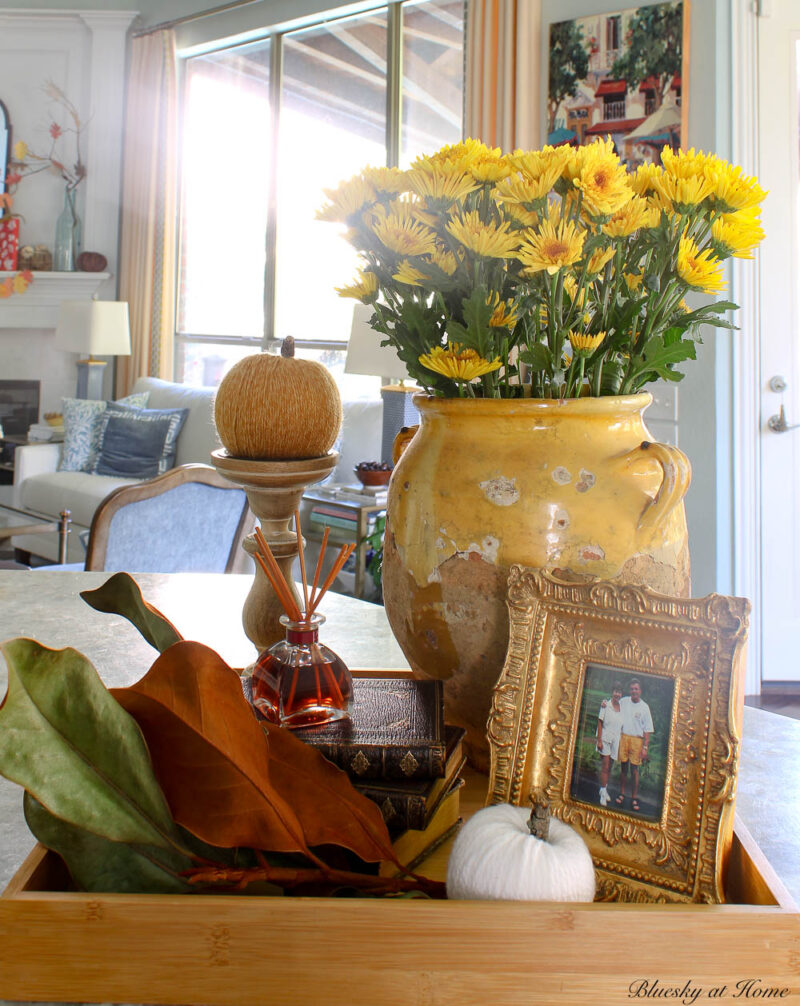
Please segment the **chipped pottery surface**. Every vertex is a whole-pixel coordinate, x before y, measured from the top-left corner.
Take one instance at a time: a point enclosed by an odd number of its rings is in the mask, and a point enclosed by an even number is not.
[[[506,581],[511,563],[645,585],[666,593],[687,596],[690,590],[688,545],[683,500],[690,478],[689,462],[677,448],[653,443],[641,417],[652,396],[642,395],[571,400],[445,399],[416,395],[422,426],[396,465],[390,485],[383,571],[384,600],[390,624],[412,667],[424,676],[444,678],[448,721],[466,726],[472,761],[480,768],[489,762],[485,733],[492,689],[502,667],[508,640]]]

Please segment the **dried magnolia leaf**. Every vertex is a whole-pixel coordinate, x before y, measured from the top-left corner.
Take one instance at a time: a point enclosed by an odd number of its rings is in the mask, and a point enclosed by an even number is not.
[[[364,861],[393,859],[390,840],[379,808],[356,791],[345,774],[285,730],[272,728],[267,736],[243,694],[239,677],[212,649],[195,642],[181,642],[157,659],[145,678],[129,688],[112,690],[115,697],[136,719],[145,734],[157,773],[176,822],[214,846],[246,846],[278,852],[306,851],[309,846],[332,844],[348,848]]]
[[[117,842],[130,842],[169,848],[181,843],[163,794],[156,781],[147,748],[135,722],[112,698],[89,661],[74,649],[51,650],[29,639],[14,639],[1,646],[8,670],[8,690],[0,710],[0,774],[24,787],[54,815],[78,827]]]
[[[309,846],[335,844],[349,849],[368,862],[394,859],[390,838],[379,806],[354,788],[347,775],[329,761],[316,749],[302,742],[288,730],[268,723],[261,723],[269,736],[270,778],[273,785],[292,805],[301,823]]]
[[[86,603],[99,611],[123,616],[135,626],[150,645],[162,652],[177,642],[182,640],[180,633],[159,611],[144,600],[139,587],[135,580],[128,573],[120,572],[110,577],[102,586],[94,590],[82,591],[80,595]]]
[[[51,814],[29,794],[25,792],[24,801],[25,818],[32,833],[43,845],[59,854],[65,862],[78,889],[95,892],[173,894],[188,893],[197,890],[179,875],[195,866],[191,859],[171,850],[111,841],[66,822]]]
[[[202,840],[218,847],[246,846],[280,852],[307,851],[302,828],[290,804],[276,791],[269,780],[269,744],[242,693],[239,677],[212,649],[195,642],[180,642],[161,655],[141,680],[128,688],[111,690],[114,697],[137,720],[146,738],[156,772],[175,820]]]

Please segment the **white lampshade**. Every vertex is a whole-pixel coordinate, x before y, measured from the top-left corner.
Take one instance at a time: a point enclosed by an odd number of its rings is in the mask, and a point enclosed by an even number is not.
[[[410,379],[405,365],[391,346],[380,346],[384,336],[368,324],[373,312],[372,306],[358,303],[354,307],[353,320],[344,369],[346,373],[391,378]]]
[[[127,302],[86,300],[80,301],[65,301],[60,304],[54,343],[55,348],[68,351],[104,356],[130,355],[131,351],[128,306]]]

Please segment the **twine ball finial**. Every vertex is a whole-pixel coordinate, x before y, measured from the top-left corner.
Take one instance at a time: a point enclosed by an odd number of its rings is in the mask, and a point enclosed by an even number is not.
[[[283,342],[280,356],[267,353],[253,354],[236,363],[220,383],[214,402],[214,420],[222,443],[232,456],[256,460],[302,459],[323,456],[331,449],[338,435],[342,420],[342,406],[338,388],[330,372],[319,362],[294,357],[294,339],[287,337]]]

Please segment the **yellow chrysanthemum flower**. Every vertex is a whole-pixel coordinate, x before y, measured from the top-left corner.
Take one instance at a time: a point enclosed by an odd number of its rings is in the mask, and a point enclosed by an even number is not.
[[[627,287],[628,291],[632,293],[637,291],[640,287],[643,280],[643,276],[630,273],[623,273],[623,277]]]
[[[421,223],[429,227],[435,227],[438,221],[435,215],[426,211],[414,194],[410,198],[406,197],[395,198],[387,204],[379,203],[369,209],[364,215],[364,222],[374,230],[378,221],[386,219],[391,216],[398,220],[406,222]]]
[[[399,265],[396,271],[393,275],[393,279],[401,283],[414,286],[422,286],[428,278],[425,273],[416,268],[407,260],[403,260]]]
[[[714,169],[724,164],[716,155],[703,153],[702,151],[696,152],[694,148],[675,151],[665,145],[661,153],[661,159],[665,172],[674,178],[688,179],[705,175],[710,169]]]
[[[473,253],[484,258],[504,258],[515,253],[520,242],[516,233],[511,231],[508,221],[498,225],[491,223],[483,223],[477,211],[469,211],[459,218],[451,218],[446,227],[447,232]]]
[[[429,257],[430,262],[435,265],[448,275],[453,275],[458,267],[458,261],[453,253],[437,246],[435,250]]]
[[[534,273],[544,269],[551,275],[566,266],[573,264],[581,257],[587,232],[579,229],[573,221],[559,221],[557,214],[553,214],[539,226],[532,236],[522,244],[516,256],[525,265],[527,273]]]
[[[513,300],[501,300],[498,292],[493,292],[487,299],[486,304],[494,310],[489,321],[489,327],[504,327],[513,328],[519,320],[519,316],[515,308]]]
[[[506,178],[512,173],[513,169],[508,160],[497,151],[489,151],[487,155],[476,157],[471,163],[469,169],[474,179],[481,183],[496,183]]]
[[[568,156],[567,148],[546,147],[541,151],[517,152],[509,157],[510,162],[520,175],[509,179],[498,187],[509,201],[524,204],[531,204],[546,197],[561,174]]]
[[[664,172],[656,182],[657,190],[664,200],[671,203],[677,213],[687,213],[700,204],[711,194],[713,187],[711,180],[702,173],[688,177],[683,177]]]
[[[578,289],[578,285],[577,281],[573,275],[567,275],[563,281],[563,288],[572,302],[577,300],[579,307],[584,305],[586,294],[585,288]]]
[[[28,146],[24,141],[18,140],[13,144],[13,156],[16,161],[24,161],[28,153]]]
[[[409,186],[406,173],[398,168],[382,166],[374,167],[368,166],[362,173],[363,179],[374,187],[378,195],[395,195],[409,191]]]
[[[573,181],[573,185],[583,193],[583,209],[592,216],[609,216],[621,209],[633,196],[633,191],[627,183],[627,172],[616,155],[597,152],[593,158],[587,160]]]
[[[562,168],[561,176],[571,188],[574,180],[589,163],[600,157],[607,157],[616,158],[612,139],[608,137],[604,139],[598,138],[591,143],[580,147],[569,147]]]
[[[711,249],[706,249],[700,253],[696,240],[683,236],[680,240],[676,263],[676,270],[680,278],[693,289],[706,293],[717,293],[724,289],[726,285],[722,277],[723,267],[722,263],[712,255]]]
[[[587,265],[587,275],[594,275],[600,272],[614,256],[616,250],[612,247],[607,249],[599,249],[595,250],[589,259]]]
[[[469,382],[480,376],[498,369],[502,364],[502,360],[498,357],[491,361],[483,358],[473,349],[461,349],[458,343],[454,343],[447,349],[440,346],[435,347],[430,353],[421,355],[418,359],[423,366],[455,381],[464,382]]]
[[[537,204],[547,197],[553,183],[549,181],[549,177],[542,176],[539,180],[518,175],[512,175],[500,182],[495,191],[495,199],[505,204],[519,205],[529,209],[535,209]]]
[[[760,221],[760,206],[732,214],[725,214],[713,223],[711,234],[713,251],[721,258],[734,257],[746,259],[753,259],[752,251],[765,237]]]
[[[473,165],[484,160],[496,160],[502,158],[502,151],[498,148],[490,148],[480,141],[473,138],[468,138],[463,141],[452,145],[445,145],[433,154],[419,157],[412,164],[412,169],[428,166],[435,166],[442,170],[460,173],[470,172]]]
[[[628,178],[628,183],[636,194],[641,197],[645,197],[658,188],[658,181],[664,172],[660,165],[653,163],[646,163],[638,166],[636,171],[630,174]]]
[[[531,228],[537,226],[542,218],[538,213],[526,209],[522,206],[518,204],[507,202],[501,203],[502,211],[511,221],[516,227],[523,228]]]
[[[443,169],[434,163],[411,169],[407,173],[408,184],[417,195],[426,199],[447,205],[460,200],[479,187],[479,183],[468,173]]]
[[[743,175],[740,166],[733,167],[723,162],[723,166],[709,170],[709,177],[713,185],[713,189],[710,199],[722,213],[730,213],[755,207],[765,198],[767,193],[759,186],[756,178]]]
[[[352,222],[354,217],[377,200],[377,194],[374,186],[361,175],[357,175],[342,183],[335,189],[326,189],[322,191],[329,200],[329,202],[316,212],[316,219],[325,221],[338,222]]]
[[[660,217],[659,213],[644,199],[638,196],[633,196],[628,203],[612,215],[610,220],[601,228],[607,236],[614,238],[628,237],[636,231],[642,228],[650,228],[658,225]]]
[[[376,275],[369,271],[359,271],[359,275],[357,280],[353,284],[339,288],[335,288],[336,292],[342,297],[350,297],[366,303],[376,295],[378,288],[378,279]]]
[[[431,229],[412,216],[404,213],[393,212],[382,219],[374,220],[373,229],[376,236],[387,249],[403,256],[415,256],[432,254],[436,248],[435,234]]]
[[[590,356],[602,343],[606,337],[606,332],[604,331],[593,334],[569,331],[569,342],[575,354],[579,356]]]

